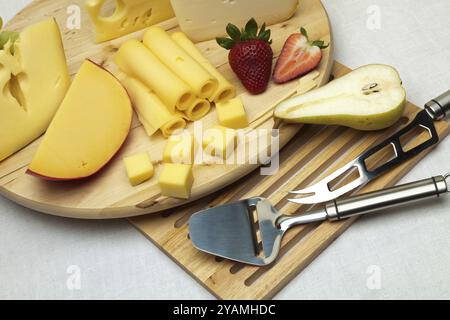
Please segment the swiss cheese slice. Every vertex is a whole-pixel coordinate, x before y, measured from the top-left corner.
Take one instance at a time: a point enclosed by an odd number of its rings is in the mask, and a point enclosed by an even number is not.
[[[0,161],[6,158],[22,148],[44,133],[63,99],[70,84],[70,79],[63,47],[58,26],[54,19],[50,19],[31,26],[21,32],[19,38],[14,44],[14,50],[11,50],[11,43],[7,43],[0,54]]]
[[[115,0],[115,9],[110,16],[102,16],[102,9],[105,4],[106,0],[88,0],[86,3],[86,8],[90,16],[95,29],[97,42],[102,42],[117,38],[174,17],[174,14],[169,0]]]

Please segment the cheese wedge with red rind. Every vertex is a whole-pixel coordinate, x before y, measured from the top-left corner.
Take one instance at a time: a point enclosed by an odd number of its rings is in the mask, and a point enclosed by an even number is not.
[[[126,139],[130,130],[133,112],[129,96],[121,84],[111,73],[88,60],[83,63],[59,109],[49,127],[28,169],[28,173],[32,174],[47,180],[74,180],[89,177],[101,170],[113,157],[121,147]]]

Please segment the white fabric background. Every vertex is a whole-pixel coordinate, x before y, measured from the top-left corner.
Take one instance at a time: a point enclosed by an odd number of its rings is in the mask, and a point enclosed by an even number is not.
[[[80,299],[92,298],[183,299],[213,299],[211,295],[125,221],[77,221],[42,215],[20,207],[0,197],[0,298],[37,298]],[[411,206],[388,213],[364,217],[358,221],[285,288],[277,295],[277,299],[342,299],[450,298],[450,197],[429,204]],[[337,60],[351,67],[377,62],[391,64],[399,68],[410,100],[419,105],[450,88],[450,0],[396,0],[324,0],[333,26]],[[447,139],[411,172],[404,182],[450,171],[450,139]],[[6,21],[30,1],[24,0],[0,0],[0,13]],[[367,11],[370,5],[377,5],[381,11],[381,30],[370,30],[366,27]],[[73,264],[81,268],[81,290],[67,289],[67,268]],[[368,269],[373,264],[381,269],[381,288],[373,291],[367,287]]]

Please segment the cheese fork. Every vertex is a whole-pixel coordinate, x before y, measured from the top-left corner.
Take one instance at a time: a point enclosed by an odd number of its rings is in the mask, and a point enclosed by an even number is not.
[[[321,203],[335,199],[343,195],[364,185],[398,165],[419,154],[425,150],[435,145],[439,142],[439,137],[435,127],[434,121],[438,121],[443,120],[450,111],[450,90],[428,102],[425,106],[408,125],[384,141],[365,152],[336,171],[315,184],[304,189],[290,192],[298,198],[289,199],[290,202],[305,204],[314,204]],[[373,169],[369,168],[367,164],[367,160],[387,147],[391,147],[396,154],[393,158]],[[408,150],[403,146],[402,139],[419,128],[428,132],[429,138]],[[358,170],[358,178],[343,186],[334,189],[330,187],[331,183],[344,177],[353,170]]]

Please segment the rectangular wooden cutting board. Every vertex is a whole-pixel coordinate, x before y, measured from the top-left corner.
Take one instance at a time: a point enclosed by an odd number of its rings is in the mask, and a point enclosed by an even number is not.
[[[311,262],[357,219],[353,218],[340,222],[326,222],[297,227],[289,231],[283,240],[279,259],[272,265],[265,267],[249,266],[215,257],[196,250],[190,243],[189,236],[188,220],[193,213],[204,208],[254,196],[262,196],[268,198],[276,208],[285,214],[302,213],[310,208],[286,202],[287,191],[304,187],[331,173],[363,152],[389,136],[414,118],[415,114],[422,109],[408,103],[403,117],[396,126],[383,131],[367,133],[346,128],[305,125],[286,147],[281,151],[279,172],[272,176],[261,176],[259,169],[220,192],[187,206],[170,210],[159,215],[143,216],[130,219],[130,222],[150,240],[215,296],[221,299],[270,299]],[[357,193],[363,193],[384,188],[394,185],[419,161],[432,150],[427,150],[367,185]],[[444,121],[435,122],[440,139],[446,137],[450,131],[450,126]],[[338,78],[350,70],[338,63],[334,63],[333,76]],[[379,152],[371,160],[375,164],[387,160],[389,152]],[[426,136],[425,132],[411,137],[411,143]]]

